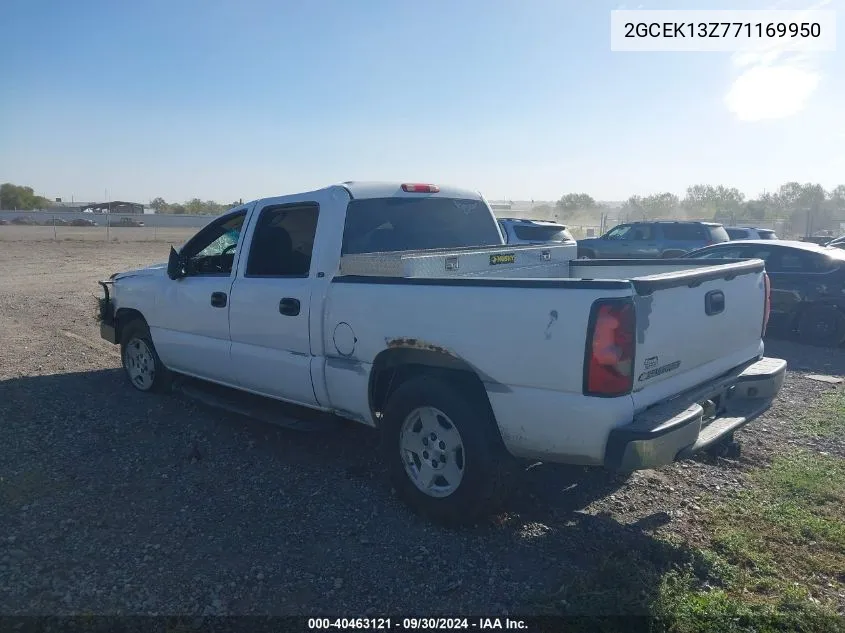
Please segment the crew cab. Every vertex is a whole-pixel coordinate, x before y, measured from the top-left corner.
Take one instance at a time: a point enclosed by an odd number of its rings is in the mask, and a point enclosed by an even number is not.
[[[139,391],[167,390],[174,376],[186,376],[373,426],[381,433],[383,453],[396,492],[417,512],[446,523],[468,523],[497,507],[525,461],[548,461],[629,471],[659,467],[731,439],[732,433],[766,410],[782,386],[786,362],[764,356],[762,337],[768,316],[768,284],[762,260],[578,260],[575,244],[506,245],[488,203],[475,191],[435,185],[347,182],[315,191],[251,201],[210,222],[164,263],[115,275],[102,283],[101,336],[119,346],[128,381]]]

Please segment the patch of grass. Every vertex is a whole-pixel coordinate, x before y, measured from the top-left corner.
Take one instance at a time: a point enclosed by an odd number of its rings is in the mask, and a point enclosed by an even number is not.
[[[668,630],[683,632],[745,630],[749,625],[759,631],[845,631],[845,619],[835,616],[836,595],[845,585],[845,466],[840,459],[800,451],[777,459],[770,467],[751,473],[754,489],[714,508],[707,522],[712,534],[711,542],[712,554],[726,563],[720,574],[722,588],[702,590],[696,587],[695,575],[670,572],[664,578],[652,611],[670,625]]]
[[[736,633],[742,631],[754,631],[760,633],[785,632],[840,633],[845,630],[845,624],[840,617],[808,600],[795,588],[787,588],[776,600],[769,602],[756,601],[745,596],[737,596],[723,589],[700,590],[697,586],[697,580],[689,574],[673,572],[665,576],[661,585],[658,599],[652,606],[652,614],[656,621],[655,630],[677,633]]]
[[[793,426],[796,430],[805,435],[820,437],[831,437],[845,433],[845,390],[841,388],[823,395],[817,403],[799,418],[793,421]]]
[[[593,618],[568,625],[569,630],[626,630],[633,621],[647,624],[649,630],[670,633],[732,633],[751,630],[761,633],[786,632],[845,633],[845,619],[836,614],[845,585],[845,461],[802,451],[781,456],[769,467],[750,473],[753,490],[711,507],[704,520],[711,538],[705,549],[692,548],[678,536],[640,539],[621,548],[609,545],[605,555],[584,570],[572,571],[558,591],[542,600],[541,612]],[[621,615],[627,618],[597,624],[596,618]]]

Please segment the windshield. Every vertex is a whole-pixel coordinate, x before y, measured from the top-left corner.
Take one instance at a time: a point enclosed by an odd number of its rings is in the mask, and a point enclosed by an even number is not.
[[[488,206],[481,200],[456,199],[433,197],[391,197],[353,200],[348,204],[342,249],[343,254],[489,246],[504,244],[496,220]]]

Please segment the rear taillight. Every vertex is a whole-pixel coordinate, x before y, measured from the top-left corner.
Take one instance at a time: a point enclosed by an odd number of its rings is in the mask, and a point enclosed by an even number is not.
[[[761,337],[765,336],[766,331],[770,315],[771,305],[771,293],[770,280],[768,274],[764,272],[765,298],[764,309],[764,313]]]
[[[430,184],[407,183],[402,185],[402,190],[406,192],[421,193],[438,193],[440,188],[436,185]]]
[[[592,396],[611,397],[624,395],[630,393],[633,383],[633,366],[635,346],[635,312],[631,300],[608,299],[596,301],[592,306],[587,336],[587,345],[585,357],[584,394]]]

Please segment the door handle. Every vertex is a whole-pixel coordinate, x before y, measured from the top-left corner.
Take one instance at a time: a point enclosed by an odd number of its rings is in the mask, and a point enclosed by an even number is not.
[[[289,316],[297,316],[300,312],[300,300],[293,298],[282,298],[279,304],[279,312],[284,315]]]
[[[221,308],[227,306],[227,297],[226,293],[222,292],[213,292],[211,295],[211,306]]]

